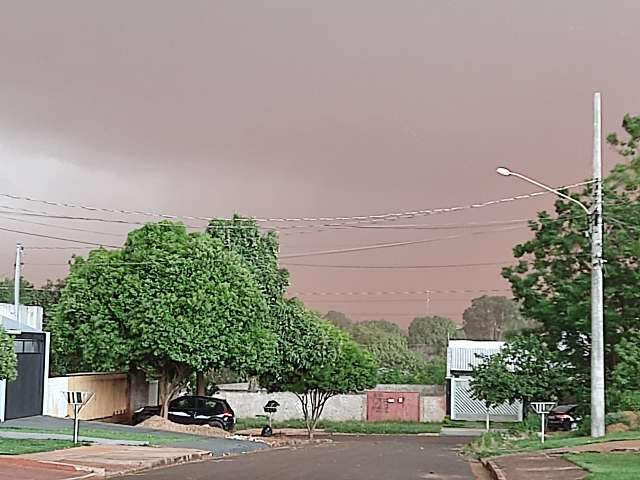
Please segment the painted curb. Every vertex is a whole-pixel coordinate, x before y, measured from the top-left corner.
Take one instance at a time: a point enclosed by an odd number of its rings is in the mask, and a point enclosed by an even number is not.
[[[494,480],[508,480],[504,473],[500,468],[493,460],[489,459],[480,459],[480,461],[485,468],[491,475]]]

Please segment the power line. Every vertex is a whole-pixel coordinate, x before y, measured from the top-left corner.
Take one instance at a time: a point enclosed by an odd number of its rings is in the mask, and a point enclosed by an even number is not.
[[[18,234],[32,236],[42,238],[64,241],[87,245],[91,245],[99,247],[103,247],[120,248],[119,246],[110,245],[108,244],[91,242],[80,240],[54,236],[40,234],[18,230],[11,229],[3,227],[0,227],[0,231],[4,231]]]
[[[4,219],[23,223],[60,229],[64,230],[75,231],[97,234],[116,237],[122,238],[123,234],[85,229],[65,226],[62,226],[44,222],[39,222],[27,220],[11,217],[5,216]],[[0,212],[1,215],[5,212]]]
[[[408,218],[443,213],[449,213],[464,210],[484,207],[526,199],[548,194],[546,190],[483,202],[456,206],[415,210],[400,212],[392,212],[372,215],[322,217],[276,217],[247,219],[265,223],[332,221],[376,221],[394,218]],[[38,199],[31,197],[0,192],[0,196],[11,199],[44,204],[59,207],[82,209],[90,211],[117,214],[147,216],[168,219],[182,219],[206,221],[210,221],[210,217],[180,215],[161,213],[148,212],[136,210],[114,209],[47,200]],[[559,190],[565,190],[594,183],[592,181],[587,181],[558,187]]]
[[[469,236],[479,235],[491,233],[496,233],[518,229],[521,227],[508,227],[503,229],[481,232],[471,232],[467,234],[454,235],[450,236],[401,242],[386,243],[347,248],[339,249],[317,251],[280,255],[280,259],[305,257],[312,256],[319,256],[337,254],[357,252],[369,250],[388,248],[421,244],[431,243],[444,240],[451,240]]]
[[[324,268],[347,269],[433,269],[456,268],[483,267],[513,264],[516,260],[508,260],[510,261],[496,262],[475,263],[461,264],[450,264],[428,265],[359,265],[325,264],[290,263],[281,263],[288,267],[294,266],[299,267]]]
[[[291,295],[296,296],[370,296],[393,295],[424,295],[438,293],[436,294],[459,293],[487,293],[510,292],[512,291],[509,289],[452,289],[448,290],[429,290],[407,291],[346,291],[326,292],[322,291],[302,292],[291,292]]]

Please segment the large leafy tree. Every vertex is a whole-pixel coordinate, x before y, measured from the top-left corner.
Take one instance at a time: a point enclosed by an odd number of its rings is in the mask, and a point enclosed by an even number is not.
[[[446,351],[449,338],[455,338],[457,330],[457,325],[449,318],[438,316],[427,316],[425,317],[416,317],[409,326],[408,331],[408,338],[409,346],[418,351],[423,351],[438,356],[443,355]]]
[[[344,331],[349,332],[353,325],[352,319],[342,312],[338,311],[330,310],[324,315],[324,319],[335,326]]]
[[[13,337],[7,333],[0,324],[0,380],[8,380],[10,381],[15,379],[17,374],[17,360],[14,345]]]
[[[240,256],[225,249],[220,241],[199,233],[189,234],[182,225],[164,222],[148,225],[130,233],[123,248],[115,251],[97,250],[92,252],[87,259],[75,258],[54,319],[51,323],[53,345],[62,368],[71,371],[87,368],[98,371],[141,369],[149,376],[160,378],[162,405],[166,416],[166,404],[193,372],[228,367],[238,370],[260,370],[275,346],[275,336],[263,325],[268,313],[268,308],[258,284]]]
[[[483,296],[473,299],[470,306],[463,312],[463,329],[467,338],[478,340],[503,340],[509,332],[517,331],[523,328],[527,325],[520,315],[517,304],[512,300],[506,297],[500,296]]]
[[[609,395],[610,404],[614,408],[622,410],[636,410],[640,409],[640,330],[631,330],[615,347],[615,354],[617,355],[618,361],[616,366],[612,373],[611,389]]]
[[[491,356],[485,356],[484,361],[474,368],[470,385],[473,397],[479,400],[484,401],[487,407],[496,406],[506,402],[513,403],[519,400],[526,406],[533,401],[545,401],[556,400],[564,393],[567,386],[572,379],[573,371],[556,351],[549,349],[543,338],[537,335],[528,335],[515,338],[504,346],[500,352]]]
[[[583,211],[572,203],[561,199],[555,202],[555,213],[542,212],[529,224],[534,237],[514,248],[514,255],[518,260],[517,264],[503,270],[503,276],[510,282],[514,296],[520,301],[522,314],[541,323],[540,329],[546,333],[549,345],[556,345],[564,356],[573,363],[581,374],[578,390],[586,394],[589,380],[590,328],[590,283],[591,265],[588,221]],[[640,117],[625,116],[623,124],[627,137],[624,141],[613,135],[608,136],[609,143],[627,160],[614,168],[604,180],[604,230],[605,286],[604,295],[605,317],[605,359],[608,375],[615,366],[618,360],[614,347],[631,331],[637,327],[637,320],[640,316],[640,293],[636,287],[640,281],[639,263],[640,253],[640,205],[637,200],[640,192],[640,158],[636,147],[640,138]],[[586,205],[591,206],[591,187],[587,186],[572,195]]]
[[[289,283],[289,271],[278,266],[279,242],[277,234],[273,231],[262,232],[254,219],[243,217],[236,214],[230,219],[212,219],[205,232],[211,237],[220,241],[225,249],[240,255],[253,275],[260,288],[269,309],[269,313],[266,326],[272,330],[276,328],[278,310]],[[253,388],[257,388],[257,370],[249,370],[236,373],[241,377],[248,377]],[[198,372],[197,390],[199,394],[204,394],[206,379],[204,372]],[[269,352],[265,352],[265,358]]]
[[[277,364],[272,370],[262,374],[259,383],[270,391],[289,391],[294,393],[299,399],[310,438],[312,438],[318,421],[328,400],[335,395],[360,391],[375,386],[377,366],[373,357],[361,348],[344,333],[320,318],[317,314],[306,309],[294,299],[281,304],[278,331]]]
[[[353,324],[349,332],[351,337],[366,350],[374,356],[379,366],[379,382],[385,383],[434,384],[440,384],[444,382],[445,373],[444,362],[439,360],[428,362],[409,348],[407,335],[400,328],[397,324],[383,320],[372,320]]]

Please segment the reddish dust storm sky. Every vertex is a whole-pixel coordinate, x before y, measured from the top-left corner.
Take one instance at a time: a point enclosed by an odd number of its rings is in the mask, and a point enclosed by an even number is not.
[[[617,130],[625,112],[638,113],[640,68],[635,51],[640,4],[637,0],[457,1],[164,1],[16,1],[1,2],[0,25],[0,193],[99,207],[200,216],[229,216],[234,212],[257,217],[347,217],[465,205],[536,191],[524,183],[494,174],[501,163],[555,186],[578,182],[590,176],[592,92],[603,92],[604,132]],[[355,319],[386,318],[406,326],[412,317],[428,312],[459,319],[462,311],[482,290],[509,289],[500,276],[501,263],[510,262],[513,245],[530,237],[525,223],[485,224],[529,218],[552,204],[546,196],[495,206],[376,223],[397,228],[284,228],[281,255],[421,240],[429,242],[328,255],[287,258],[293,287],[311,307],[342,310]],[[146,222],[152,218],[81,210],[0,197],[0,228],[109,245],[120,245],[131,225],[52,219],[59,214]],[[69,256],[88,252],[81,244],[1,230],[0,235],[0,274],[12,275],[15,242],[25,243],[25,277],[35,283],[65,275]],[[308,293],[403,292],[433,290],[428,308],[425,295],[312,295]],[[265,222],[275,228],[319,222]],[[344,265],[423,267],[437,268],[348,268]],[[45,212],[42,217],[20,215],[19,208]],[[605,163],[608,169],[619,160],[606,150]]]

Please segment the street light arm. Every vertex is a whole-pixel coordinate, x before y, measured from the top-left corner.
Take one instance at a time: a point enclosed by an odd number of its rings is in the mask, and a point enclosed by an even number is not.
[[[591,213],[587,207],[584,204],[568,195],[565,194],[553,188],[548,186],[528,177],[523,175],[516,172],[510,171],[509,174],[539,187],[571,202],[580,206],[583,211],[590,217]]]

